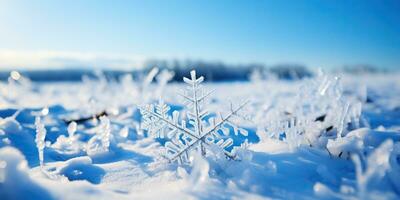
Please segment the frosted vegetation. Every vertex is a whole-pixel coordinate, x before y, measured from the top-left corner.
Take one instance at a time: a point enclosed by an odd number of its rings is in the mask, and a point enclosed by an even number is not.
[[[38,155],[40,163],[40,166],[43,167],[44,162],[44,158],[43,151],[45,147],[45,142],[46,132],[45,125],[41,122],[41,118],[40,117],[36,117],[35,119],[36,133],[36,139],[35,137],[36,146],[38,150]]]
[[[253,71],[250,82],[234,82],[208,83],[207,78],[191,71],[181,83],[170,83],[174,76],[173,71],[154,69],[134,80],[130,74],[113,81],[98,71],[96,78],[83,77],[82,82],[68,83],[35,83],[19,74],[0,84],[0,199],[186,199],[400,199],[400,79],[398,74],[350,76],[317,72],[315,77],[299,80],[287,81],[279,80],[260,71]]]

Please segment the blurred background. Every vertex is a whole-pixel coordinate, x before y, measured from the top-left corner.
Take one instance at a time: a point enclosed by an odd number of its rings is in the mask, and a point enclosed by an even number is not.
[[[400,0],[345,0],[327,1],[305,0],[235,1],[225,0],[213,1],[209,0],[197,1],[163,0],[133,1],[106,1],[86,0],[82,1],[50,0],[25,1],[21,0],[0,0],[0,79],[6,80],[12,71],[17,71],[36,81],[69,81],[80,80],[83,75],[91,75],[100,70],[112,77],[118,77],[122,74],[146,72],[155,67],[172,69],[175,73],[175,79],[179,80],[193,67],[210,80],[218,81],[235,80],[247,80],[255,70],[265,71],[279,78],[294,79],[311,76],[318,67],[326,71],[353,73],[384,73],[396,71],[400,68]]]

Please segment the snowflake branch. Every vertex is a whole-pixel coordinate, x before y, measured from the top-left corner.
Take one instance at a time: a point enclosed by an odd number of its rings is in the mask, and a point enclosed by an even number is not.
[[[199,138],[196,137],[194,137],[198,139],[196,140],[177,153],[174,157],[171,158],[171,160],[175,160],[177,158],[181,156],[181,154],[187,151],[193,146],[199,142],[201,141],[206,144],[209,145],[211,145],[206,142],[205,142],[204,138],[222,126],[227,120],[233,116],[246,105],[248,104],[249,100],[248,100],[243,103],[236,109],[230,113],[227,117],[223,118],[219,123],[215,125],[208,131]],[[234,159],[234,157],[228,153],[224,151],[224,154],[229,157],[229,158]]]
[[[148,109],[144,107],[140,108],[147,113],[145,114],[149,114],[156,118],[165,122],[171,126],[177,129],[190,135],[194,135],[190,132],[190,130],[184,128],[174,123],[167,119],[166,119],[157,113],[154,112],[149,109]]]
[[[184,94],[180,93],[177,94],[181,96],[192,103],[194,103],[194,100],[193,99],[189,97]]]
[[[189,145],[190,147],[195,145],[196,144],[204,138],[205,136],[201,138],[201,137],[195,135],[188,130],[181,127],[168,120],[164,118],[160,115],[156,113],[155,113],[150,110],[146,108],[142,108],[146,113],[151,115],[152,116],[157,118],[158,119],[163,121],[173,127],[193,137],[196,140],[191,144]],[[165,157],[167,158],[171,160],[175,160],[177,157],[181,156],[181,154],[188,150],[189,150],[189,148],[185,148],[185,149],[179,152],[178,155],[171,158]],[[225,155],[230,158],[233,159],[235,158],[227,152],[225,151],[224,151]],[[210,145],[212,144],[209,144],[205,142],[205,144]],[[159,128],[160,131],[163,128]],[[164,157],[166,156],[162,156]]]
[[[213,90],[209,92],[198,99],[199,102],[203,100],[213,93],[215,90]]]
[[[213,127],[209,131],[204,134],[205,135],[207,135],[221,127],[221,126],[233,116],[236,115],[239,110],[240,110],[249,103],[249,100],[246,100],[245,102],[241,104],[238,108],[232,111],[231,112],[227,117],[223,118],[222,119],[220,122]]]

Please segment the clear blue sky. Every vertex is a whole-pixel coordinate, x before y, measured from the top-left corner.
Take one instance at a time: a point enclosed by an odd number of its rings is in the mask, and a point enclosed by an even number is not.
[[[22,52],[26,54],[38,52],[64,52],[123,55],[139,55],[146,58],[157,57],[184,57],[209,60],[219,60],[231,63],[263,62],[267,64],[288,63],[299,63],[314,67],[336,67],[348,64],[370,64],[388,68],[400,68],[400,1],[355,1],[349,0],[315,1],[311,0],[305,1],[295,0],[283,1],[196,1],[192,0],[182,1],[171,0],[155,1],[141,1],[59,0],[37,0],[33,1],[9,0],[0,0],[0,52],[15,52]],[[3,55],[0,59],[0,63],[8,58]]]

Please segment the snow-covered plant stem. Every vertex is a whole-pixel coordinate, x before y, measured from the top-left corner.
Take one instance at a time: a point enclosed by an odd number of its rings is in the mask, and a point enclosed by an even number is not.
[[[96,135],[91,138],[88,142],[86,149],[87,153],[90,155],[94,155],[100,153],[108,152],[109,150],[110,142],[111,130],[111,126],[110,121],[107,116],[103,116],[101,117],[100,118],[100,123],[98,127],[97,126],[97,131]]]
[[[43,167],[44,163],[44,158],[43,151],[45,147],[45,143],[46,131],[44,124],[41,121],[41,119],[38,115],[35,119],[36,132],[36,136],[35,140],[38,151],[40,166]]]
[[[106,151],[108,151],[110,145],[110,141],[111,127],[110,121],[107,116],[103,116],[101,117],[100,118],[100,129],[99,136],[102,142],[103,148]]]
[[[367,186],[370,179],[375,176],[381,177],[384,176],[385,172],[390,168],[389,159],[390,154],[393,148],[393,144],[392,140],[388,140],[383,143],[377,148],[365,159],[360,159],[362,158],[354,153],[351,157],[355,165],[356,176],[358,191],[359,199],[367,199]],[[362,160],[366,160],[365,167],[364,171],[363,168]]]
[[[77,128],[77,123],[75,121],[71,121],[73,122],[69,123],[67,130],[69,137],[70,140],[72,140],[75,132],[76,132]]]

